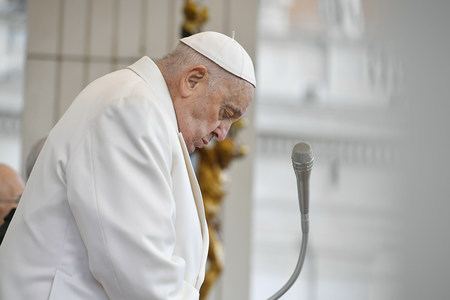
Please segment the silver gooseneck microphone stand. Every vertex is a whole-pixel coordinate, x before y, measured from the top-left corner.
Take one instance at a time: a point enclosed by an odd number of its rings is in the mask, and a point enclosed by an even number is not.
[[[279,289],[275,294],[271,296],[268,300],[273,300],[278,299],[287,292],[297,279],[302,269],[305,258],[308,241],[309,231],[309,179],[314,159],[310,145],[302,142],[295,145],[292,152],[292,159],[294,171],[296,175],[301,218],[302,236],[301,248],[298,260],[294,271],[284,286]]]

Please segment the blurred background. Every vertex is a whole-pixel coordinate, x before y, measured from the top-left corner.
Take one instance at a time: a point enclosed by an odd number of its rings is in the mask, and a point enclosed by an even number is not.
[[[448,182],[448,131],[449,41],[448,35],[450,6],[443,1],[331,0],[198,0],[197,4],[209,8],[209,19],[202,30],[214,30],[229,34],[234,30],[236,39],[248,50],[255,63],[258,84],[257,93],[239,138],[249,150],[245,157],[237,160],[224,175],[227,194],[221,215],[225,262],[224,270],[208,299],[267,299],[285,283],[294,269],[300,247],[301,234],[295,177],[290,158],[292,147],[301,140],[311,144],[315,157],[311,179],[310,238],[305,264],[298,280],[282,299],[334,300],[389,299],[449,299],[449,211],[447,191]],[[172,49],[180,36],[184,1],[130,0],[0,0],[0,160],[23,174],[24,159],[32,145],[47,134],[82,88],[95,78],[130,64],[145,54],[156,60]]]

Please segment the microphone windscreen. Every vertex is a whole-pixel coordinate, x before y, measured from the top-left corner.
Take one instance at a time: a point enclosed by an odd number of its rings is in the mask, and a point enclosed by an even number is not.
[[[312,162],[314,157],[313,156],[312,149],[310,145],[306,143],[302,142],[300,142],[295,145],[292,151],[292,159],[293,163],[300,165],[308,164]]]

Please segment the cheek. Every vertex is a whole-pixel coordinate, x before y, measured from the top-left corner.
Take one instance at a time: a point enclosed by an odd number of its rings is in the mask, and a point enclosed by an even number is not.
[[[218,127],[219,123],[219,113],[220,107],[217,105],[210,102],[215,102],[210,99],[204,99],[205,102],[210,104],[200,106],[191,112],[191,120],[190,124],[191,130],[194,134],[197,139],[202,138],[208,135]]]
[[[195,118],[195,123],[193,131],[198,132],[204,134],[208,134],[214,130],[218,125],[219,123],[218,118],[218,114],[214,112],[215,113],[211,113],[203,112],[204,113],[199,112]]]

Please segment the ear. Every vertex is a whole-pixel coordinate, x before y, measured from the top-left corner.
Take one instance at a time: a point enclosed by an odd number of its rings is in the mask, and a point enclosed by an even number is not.
[[[207,81],[207,73],[208,75],[207,68],[203,65],[198,65],[191,68],[183,74],[180,80],[180,93],[182,97],[188,97],[193,94],[194,91],[199,88],[200,84]]]

